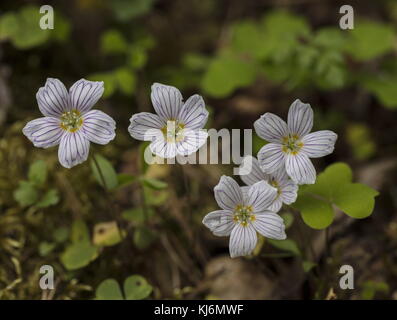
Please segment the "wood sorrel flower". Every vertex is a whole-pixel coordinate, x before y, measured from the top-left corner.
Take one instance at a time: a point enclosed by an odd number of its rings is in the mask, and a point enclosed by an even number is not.
[[[293,181],[289,178],[284,169],[280,169],[275,172],[271,174],[265,174],[261,168],[257,159],[251,156],[246,156],[243,160],[241,166],[241,180],[248,185],[252,185],[260,181],[265,181],[277,190],[277,195],[271,206],[268,209],[272,211],[277,212],[281,209],[283,203],[290,205],[296,201],[298,189],[298,185]]]
[[[151,97],[152,103],[157,114],[143,112],[133,115],[130,120],[131,123],[128,129],[132,137],[138,140],[151,141],[150,148],[151,152],[163,158],[173,158],[177,155],[181,155],[185,156],[194,153],[205,143],[208,136],[207,132],[202,129],[206,123],[208,118],[208,112],[205,108],[205,104],[201,96],[197,95],[193,95],[184,103],[180,91],[175,87],[154,83],[152,87]]]
[[[254,124],[256,132],[260,137],[270,142],[263,147],[258,154],[259,163],[262,169],[266,173],[272,173],[282,169],[286,170],[287,174],[298,184],[311,184],[315,183],[316,177],[316,171],[312,163],[309,158],[317,158],[325,156],[333,152],[337,136],[334,132],[327,130],[323,130],[310,133],[313,125],[313,111],[309,104],[304,104],[298,99],[292,103],[288,113],[288,124],[277,116],[271,113],[267,113],[261,116]]]
[[[257,232],[268,238],[277,239],[281,240],[286,238],[284,221],[280,216],[269,209],[277,195],[277,190],[264,181],[258,182],[249,187],[242,188],[230,177],[222,176],[219,183],[214,189],[215,198],[218,204],[222,209],[207,214],[203,220],[203,224],[207,227],[217,236],[230,236],[229,247],[231,258],[250,254],[255,247],[257,242]]]
[[[24,135],[33,142],[34,146],[43,148],[47,148],[55,146],[59,144],[58,155],[61,165],[67,168],[70,168],[85,161],[89,153],[90,142],[104,145],[114,139],[115,135],[115,121],[109,116],[101,111],[91,109],[103,94],[104,87],[102,82],[95,82],[82,79],[73,84],[68,93],[68,91],[59,79],[48,78],[45,85],[38,90],[36,96],[40,110],[44,117],[33,120],[27,123],[23,130]]]

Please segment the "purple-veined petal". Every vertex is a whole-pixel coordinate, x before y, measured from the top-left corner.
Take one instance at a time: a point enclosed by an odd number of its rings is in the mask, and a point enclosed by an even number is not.
[[[331,131],[327,130],[323,130],[315,132],[305,135],[302,139],[303,144],[302,151],[310,158],[316,158],[325,156],[333,152],[335,143],[337,139],[337,134]]]
[[[300,184],[314,184],[316,179],[316,171],[312,163],[306,154],[301,152],[295,155],[289,153],[286,157],[286,169],[287,173],[295,183]]]
[[[251,254],[257,243],[257,235],[255,230],[251,224],[246,225],[248,226],[243,226],[240,224],[236,224],[231,233],[230,238],[229,244],[230,256],[233,258],[241,256],[245,256]]]
[[[281,200],[280,194],[272,203],[268,208],[269,211],[277,213],[281,208],[283,203],[282,198]]]
[[[128,129],[129,132],[132,137],[138,140],[149,141],[153,141],[155,137],[160,136],[164,136],[161,130],[166,124],[164,120],[160,118],[157,114],[154,114],[146,112],[142,112],[133,115],[130,120],[130,125]]]
[[[299,138],[307,134],[311,131],[313,124],[313,111],[310,104],[306,104],[297,99],[291,104],[288,114],[288,123],[289,133],[298,135]]]
[[[172,120],[176,120],[182,106],[182,96],[179,90],[173,86],[169,86],[157,83],[154,83],[151,88],[151,98],[153,106],[156,112],[163,120],[167,121]]]
[[[101,81],[89,81],[85,79],[80,79],[72,85],[69,91],[70,104],[71,108],[79,111],[83,114],[91,109],[95,105],[102,95],[104,90],[104,83]]]
[[[50,117],[43,117],[31,121],[26,124],[22,131],[25,136],[33,143],[35,147],[47,148],[55,146],[59,144],[62,136],[65,131],[60,127],[60,120]]]
[[[277,199],[281,201],[286,204],[291,204],[296,201],[298,189],[298,185],[290,178],[286,172],[285,168],[282,168],[271,175],[270,179],[274,181],[277,185],[279,195]],[[274,210],[274,207],[271,207],[270,210],[276,212],[279,210]]]
[[[268,209],[273,202],[277,196],[277,189],[271,186],[265,181],[259,181],[250,187],[247,194],[247,198],[244,200],[245,204],[252,207],[253,212],[261,212]]]
[[[222,209],[234,211],[237,205],[243,204],[243,195],[241,190],[239,186],[235,180],[230,177],[222,176],[219,182],[214,189],[215,198],[218,204]]]
[[[36,96],[39,108],[42,114],[47,117],[54,117],[58,118],[66,111],[70,110],[69,101],[69,96],[68,92],[63,84],[60,80],[53,78],[48,78],[46,82],[44,87],[39,88]]]
[[[66,168],[71,168],[87,160],[89,154],[89,150],[90,144],[81,130],[74,132],[65,132],[62,137],[60,143],[58,151],[58,157],[61,164],[63,166]]]
[[[262,235],[267,238],[279,240],[287,239],[286,238],[284,221],[278,214],[268,211],[266,212],[255,214],[255,218],[252,223],[252,224],[256,231]]]
[[[282,150],[282,144],[270,143],[262,147],[258,153],[258,158],[259,164],[261,168],[264,172],[269,174],[278,170],[284,167],[285,163],[285,154]]]
[[[103,112],[99,110],[92,110],[84,114],[83,119],[83,125],[82,129],[85,134],[86,138],[90,141],[99,144],[104,145],[108,143],[115,138],[115,132],[116,124],[114,120],[109,116]]]
[[[277,116],[271,113],[266,113],[259,118],[259,119],[254,122],[254,126],[255,130],[259,137],[267,141],[277,143],[281,143],[283,137],[286,137],[288,134],[288,130],[287,125],[284,120]]]
[[[184,133],[184,137],[183,141],[179,142],[176,143],[177,153],[178,154],[184,156],[190,155],[191,154],[195,152],[205,144],[208,136],[208,133],[204,130],[200,129],[194,130],[185,129],[183,135]]]
[[[229,236],[235,224],[233,220],[233,212],[226,210],[219,210],[208,213],[205,217],[202,222],[206,227],[210,229],[213,234],[217,236]]]
[[[174,143],[170,143],[165,140],[163,135],[159,136],[156,136],[155,140],[149,145],[149,147],[152,153],[162,158],[169,159],[174,158],[176,155],[176,144]]]
[[[240,187],[240,189],[242,193],[244,202],[245,202],[248,197],[248,192],[250,188],[250,186],[244,186]]]
[[[205,108],[205,104],[203,98],[197,94],[190,97],[183,105],[181,109],[178,117],[180,121],[184,124],[186,128],[193,129],[200,129],[204,127],[208,119],[208,112]]]
[[[258,182],[263,180],[268,181],[269,176],[263,172],[261,168],[260,167],[258,160],[254,157],[250,156],[246,156],[242,161],[241,165],[240,166],[240,176],[243,182],[248,185],[252,185]]]

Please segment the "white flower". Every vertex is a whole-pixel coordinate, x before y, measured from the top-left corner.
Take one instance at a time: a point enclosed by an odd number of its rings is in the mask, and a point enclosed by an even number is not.
[[[277,212],[281,209],[283,203],[290,205],[296,201],[298,189],[298,185],[289,178],[284,169],[280,169],[275,172],[271,174],[265,174],[260,167],[257,159],[251,156],[246,156],[243,160],[241,166],[241,180],[248,185],[252,185],[260,181],[265,181],[273,187],[277,189],[277,197],[269,208],[270,211]]]
[[[197,95],[193,95],[184,103],[180,91],[175,87],[154,83],[152,87],[151,97],[152,103],[157,114],[143,112],[133,115],[130,120],[131,123],[128,129],[132,137],[138,140],[151,141],[150,149],[154,154],[164,158],[173,158],[177,155],[185,156],[194,153],[205,143],[208,136],[207,132],[202,129],[206,123],[208,118],[208,112],[205,108],[205,104],[201,96]]]
[[[260,181],[249,187],[240,188],[236,181],[230,177],[222,176],[218,185],[214,188],[215,198],[222,210],[213,211],[205,216],[202,223],[207,227],[217,236],[230,236],[229,247],[231,258],[250,254],[255,247],[257,242],[257,232],[268,238],[277,239],[281,240],[286,238],[284,221],[280,216],[268,209],[270,207],[277,195],[276,189],[272,187],[264,181]]]
[[[284,168],[289,176],[298,184],[311,184],[315,183],[316,177],[316,172],[312,163],[309,158],[317,158],[325,156],[333,152],[337,136],[334,132],[327,130],[323,130],[310,133],[313,125],[313,112],[309,104],[304,104],[298,99],[292,103],[288,113],[288,125],[279,117],[271,113],[267,113],[261,116],[254,124],[255,130],[260,137],[270,142],[261,149],[258,154],[259,163],[262,169],[266,173],[271,173]]]
[[[58,79],[48,78],[45,85],[38,90],[36,96],[40,110],[44,117],[33,120],[27,123],[23,130],[24,135],[33,142],[34,146],[42,148],[47,148],[55,146],[59,144],[58,155],[61,165],[67,168],[70,168],[85,161],[89,153],[90,142],[104,145],[115,138],[115,121],[110,117],[101,111],[91,109],[103,94],[103,82],[94,82],[81,79],[75,83],[73,85],[68,92],[62,82]]]

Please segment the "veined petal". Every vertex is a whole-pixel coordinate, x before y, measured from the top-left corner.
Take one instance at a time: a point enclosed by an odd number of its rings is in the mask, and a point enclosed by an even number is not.
[[[240,166],[240,176],[244,183],[248,185],[252,185],[258,182],[263,180],[268,181],[269,176],[263,172],[260,166],[258,161],[255,157],[251,156],[248,156],[244,157]]]
[[[233,215],[231,211],[225,210],[218,210],[209,213],[205,216],[202,222],[206,227],[210,229],[213,234],[217,236],[229,236],[235,224],[233,221]]]
[[[271,175],[271,179],[275,181],[278,187],[279,193],[278,200],[279,200],[283,201],[281,202],[287,204],[291,204],[296,201],[298,189],[298,185],[287,175],[285,168],[284,168],[277,171],[273,174]],[[270,208],[271,211],[277,212],[279,210],[272,210],[275,208]]]
[[[181,109],[178,117],[180,121],[184,124],[186,128],[193,129],[200,129],[204,127],[208,119],[208,112],[205,108],[205,104],[203,98],[197,94],[190,97],[183,105]]]
[[[262,147],[258,153],[258,158],[259,164],[261,168],[264,172],[269,174],[278,170],[284,167],[285,163],[285,154],[282,150],[282,144],[270,143]]]
[[[335,143],[337,139],[337,134],[331,131],[327,130],[323,130],[315,132],[305,135],[302,139],[303,144],[302,151],[310,158],[316,158],[325,156],[333,152]]]
[[[298,135],[299,138],[307,134],[311,131],[313,124],[313,111],[310,104],[304,104],[298,99],[291,104],[288,114],[288,123],[289,133]]]
[[[62,136],[64,132],[60,126],[60,120],[50,117],[43,117],[31,121],[26,124],[22,131],[25,136],[33,143],[35,147],[47,148],[58,145]]]
[[[266,113],[259,118],[259,119],[255,121],[254,126],[255,130],[259,137],[267,141],[276,143],[280,143],[283,137],[286,137],[288,134],[288,130],[287,125],[284,120],[277,116],[271,113]]]
[[[286,156],[286,169],[287,173],[295,183],[300,184],[314,184],[316,179],[316,171],[312,163],[306,154],[301,152],[295,155],[290,154]]]
[[[63,166],[66,168],[71,168],[87,160],[89,153],[89,149],[90,143],[85,137],[84,133],[80,130],[75,132],[65,132],[62,137],[60,143],[58,151],[58,157],[61,164]]]
[[[247,197],[244,201],[246,205],[251,206],[253,212],[261,212],[268,209],[276,198],[277,196],[277,190],[264,181],[259,181],[250,187],[248,191]]]
[[[280,187],[281,191],[280,198],[282,201],[284,203],[288,205],[293,203],[296,201],[297,197],[298,189],[298,185],[291,180],[291,181]]]
[[[255,214],[255,218],[252,223],[252,224],[256,231],[262,235],[267,238],[281,240],[286,239],[284,220],[277,214],[269,211],[266,212]]]
[[[241,193],[242,191],[243,199],[247,199],[248,197],[248,192],[250,188],[250,186],[242,186],[241,188],[240,186]]]
[[[101,81],[89,81],[84,79],[80,79],[75,83],[72,86],[69,91],[70,103],[72,109],[79,110],[82,114],[88,111],[95,105],[102,95],[104,90],[104,83]]]
[[[155,140],[149,145],[149,147],[152,153],[158,156],[166,159],[170,159],[175,157],[176,155],[176,144],[167,142],[164,138],[162,134],[161,136],[156,136]]]
[[[283,202],[280,196],[278,196],[272,203],[268,208],[269,211],[277,213],[281,208],[283,203]]]
[[[36,97],[40,110],[43,115],[47,117],[54,117],[58,118],[66,111],[70,110],[69,101],[69,96],[68,92],[63,84],[60,80],[53,78],[48,78],[44,87],[39,88]]]
[[[236,224],[231,233],[230,238],[229,244],[230,256],[233,258],[241,256],[245,256],[251,254],[257,243],[257,235],[255,230],[251,224],[246,225],[248,226],[243,226],[240,224]]]
[[[115,138],[115,134],[116,122],[109,116],[103,112],[99,110],[92,110],[84,114],[83,119],[83,125],[82,129],[87,139],[92,142],[103,145],[108,143]]]
[[[146,112],[142,112],[133,115],[130,120],[130,125],[128,129],[129,132],[132,137],[138,140],[149,141],[153,141],[155,137],[160,136],[164,136],[161,130],[166,124],[164,120],[160,118],[157,114],[154,114]]]
[[[230,177],[222,176],[218,184],[214,189],[215,198],[218,204],[222,209],[229,210],[233,211],[236,207],[238,205],[243,203],[243,197],[242,192],[239,186],[235,180]]]
[[[183,141],[179,142],[176,143],[177,154],[185,156],[189,155],[195,152],[205,144],[208,136],[208,134],[206,130],[199,129],[195,130],[190,130],[188,129],[184,131],[184,137]]]
[[[151,97],[152,103],[156,112],[160,117],[166,121],[171,120],[175,120],[179,114],[180,110],[182,106],[182,96],[179,90],[173,86],[169,86],[157,83],[154,83],[151,88]]]

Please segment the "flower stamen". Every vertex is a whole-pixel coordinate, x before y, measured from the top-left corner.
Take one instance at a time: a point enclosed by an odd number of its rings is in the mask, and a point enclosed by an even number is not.
[[[283,137],[282,142],[282,150],[283,152],[288,154],[297,155],[300,150],[303,146],[303,144],[299,138],[299,136],[295,134],[291,135],[290,135]]]
[[[167,125],[162,128],[161,130],[167,142],[172,143],[179,142],[183,141],[184,137],[184,131],[185,125],[177,120],[167,120]]]
[[[255,219],[255,215],[251,213],[253,210],[251,206],[239,205],[237,205],[234,212],[233,220],[235,223],[239,223],[244,227],[248,226],[250,222],[254,221]]]
[[[75,132],[79,130],[83,123],[83,119],[80,112],[77,110],[72,110],[66,112],[62,114],[61,119],[61,123],[60,125],[62,129],[71,132]]]

